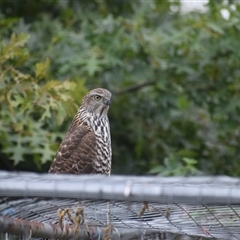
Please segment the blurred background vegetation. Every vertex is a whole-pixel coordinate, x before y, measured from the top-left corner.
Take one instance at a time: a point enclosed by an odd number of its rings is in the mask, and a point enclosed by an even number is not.
[[[0,51],[0,153],[1,169],[47,172],[58,146],[79,106],[83,95],[89,90],[96,87],[108,88],[114,94],[109,114],[113,149],[113,174],[160,174],[165,176],[180,175],[196,175],[203,174],[240,176],[240,40],[240,1],[209,1],[204,12],[197,11],[181,13],[181,2],[168,0],[128,1],[117,1],[101,0],[83,1],[77,0],[21,1],[1,0],[0,5],[0,24],[1,34]]]

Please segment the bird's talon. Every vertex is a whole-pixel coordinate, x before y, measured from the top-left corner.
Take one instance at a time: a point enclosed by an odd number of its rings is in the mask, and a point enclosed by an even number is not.
[[[66,211],[60,208],[57,210],[57,212],[58,220],[61,227],[62,228],[63,227],[62,222],[63,224],[63,218],[66,213]]]
[[[114,225],[110,224],[105,228],[103,229],[104,233],[104,238],[102,239],[107,240],[111,240],[111,235],[113,230],[113,226]]]
[[[73,224],[74,222],[74,218],[73,220],[72,214],[70,209],[67,209],[66,213],[67,213],[69,219]]]

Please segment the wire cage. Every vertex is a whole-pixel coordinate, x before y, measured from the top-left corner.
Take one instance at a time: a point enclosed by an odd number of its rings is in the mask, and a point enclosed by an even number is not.
[[[193,239],[240,239],[240,179],[225,177],[143,177],[113,176],[109,177],[97,175],[61,175],[25,173],[2,172],[0,174],[0,233],[0,239],[26,239],[37,238],[60,239],[159,239],[182,239],[186,240]]]

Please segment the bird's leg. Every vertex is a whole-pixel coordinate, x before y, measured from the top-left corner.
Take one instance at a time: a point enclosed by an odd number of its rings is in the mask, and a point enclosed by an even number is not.
[[[72,218],[72,213],[70,209],[67,209],[66,213],[67,213],[69,219],[73,224],[75,221],[73,217]]]
[[[75,233],[78,233],[79,229],[79,225],[83,223],[84,223],[85,218],[84,216],[84,212],[83,208],[79,207],[78,208],[76,212],[75,223],[74,221],[75,229]]]
[[[84,209],[80,207],[78,207],[75,215],[75,220],[72,216],[72,213],[69,208],[68,210],[67,208],[66,212],[70,221],[74,224],[74,231],[76,235],[79,231],[79,225],[84,223],[85,219],[84,213]],[[87,231],[89,232],[88,226],[89,225],[85,224]]]
[[[112,224],[108,224],[108,226],[107,227],[103,229],[104,233],[104,235],[103,239],[106,240],[111,240],[111,236],[113,229],[113,225]]]
[[[147,201],[146,200],[143,204],[143,205],[138,215],[141,216],[142,216],[147,209],[149,212],[149,205]]]
[[[108,201],[107,204],[107,224],[108,224],[106,228],[103,229],[104,234],[103,236],[103,240],[111,240],[111,234],[113,230],[113,225],[111,224],[111,220],[110,201]]]
[[[60,208],[59,208],[57,212],[58,220],[61,227],[62,228],[63,227],[62,222],[63,224],[63,218],[68,211],[68,209],[64,209],[64,210]]]

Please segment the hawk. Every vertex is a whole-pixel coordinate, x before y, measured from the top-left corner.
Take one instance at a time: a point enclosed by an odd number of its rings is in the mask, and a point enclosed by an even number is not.
[[[108,90],[101,88],[97,88],[92,90],[85,95],[79,108],[67,132],[65,137],[59,147],[51,166],[50,165],[49,173],[60,173],[83,174],[99,173],[105,175],[110,175],[111,169],[111,159],[112,155],[110,129],[109,121],[107,116],[111,100],[111,94]]]

